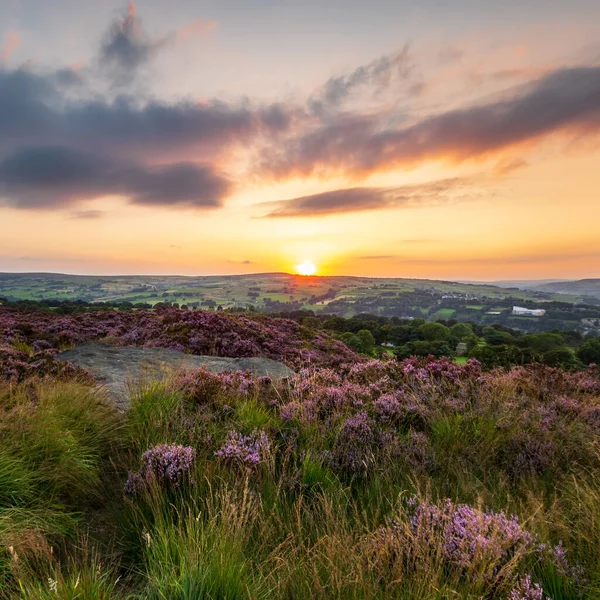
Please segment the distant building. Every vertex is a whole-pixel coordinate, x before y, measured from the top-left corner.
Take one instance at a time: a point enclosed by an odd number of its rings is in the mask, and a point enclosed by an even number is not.
[[[522,316],[541,317],[545,315],[546,311],[542,309],[529,309],[517,306],[513,306],[512,314],[518,316]]]

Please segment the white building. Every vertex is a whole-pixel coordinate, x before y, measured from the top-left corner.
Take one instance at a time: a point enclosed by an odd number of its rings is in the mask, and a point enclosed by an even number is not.
[[[546,311],[542,309],[529,309],[517,306],[513,306],[512,314],[518,316],[524,316],[541,317],[545,315]]]

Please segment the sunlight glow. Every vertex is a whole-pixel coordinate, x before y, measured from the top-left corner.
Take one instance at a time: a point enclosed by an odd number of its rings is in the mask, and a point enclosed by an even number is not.
[[[296,271],[299,275],[308,276],[314,275],[317,269],[314,264],[305,261],[295,267]]]

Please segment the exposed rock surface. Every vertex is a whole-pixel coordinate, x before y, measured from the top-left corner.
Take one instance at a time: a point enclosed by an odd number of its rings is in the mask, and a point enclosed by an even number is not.
[[[87,342],[59,354],[58,358],[84,368],[95,376],[99,384],[103,386],[119,407],[126,408],[129,403],[129,388],[137,383],[155,379],[177,370],[192,370],[202,368],[212,372],[235,371],[250,371],[256,375],[267,375],[276,380],[294,375],[294,372],[282,363],[267,358],[234,358],[192,355],[168,349],[158,348],[149,349],[126,346],[121,347],[99,342]]]

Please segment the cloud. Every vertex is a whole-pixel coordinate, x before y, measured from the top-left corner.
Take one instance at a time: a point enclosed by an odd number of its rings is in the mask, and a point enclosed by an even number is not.
[[[365,175],[375,171],[401,166],[411,166],[428,159],[447,159],[455,162],[482,157],[525,143],[532,142],[556,132],[571,130],[576,132],[597,133],[600,129],[600,66],[558,69],[528,84],[512,89],[510,95],[502,99],[436,114],[406,124],[392,125],[388,114],[376,115],[345,114],[332,117],[310,130],[265,153],[259,168],[266,173],[281,177],[318,172],[342,172],[358,175]]]
[[[286,200],[263,203],[262,206],[272,209],[264,216],[271,218],[294,217],[311,217],[404,207],[405,208],[427,205],[434,205],[465,196],[468,192],[470,181],[466,179],[454,178],[435,181],[423,184],[394,187],[359,187],[335,190]]]
[[[498,162],[494,169],[494,173],[499,176],[505,176],[510,174],[517,170],[519,170],[529,166],[529,163],[524,159],[520,157],[510,158],[504,159]]]
[[[72,218],[76,219],[89,220],[94,220],[100,218],[105,215],[104,211],[98,210],[81,210],[79,211],[75,211],[71,213]]]
[[[6,63],[10,58],[13,52],[19,47],[20,43],[20,37],[18,33],[12,30],[9,30],[6,35],[4,44],[0,52],[0,63]]]
[[[455,46],[449,46],[439,51],[437,56],[439,64],[446,65],[456,63],[461,61],[465,54],[463,50]]]
[[[413,68],[408,44],[400,50],[391,54],[382,56],[365,65],[360,66],[347,75],[330,78],[316,93],[309,102],[315,112],[319,112],[324,106],[338,106],[348,98],[352,93],[361,88],[368,88],[371,93],[387,88],[395,81],[407,79]]]
[[[356,257],[360,260],[386,260],[395,258],[395,256],[393,255],[366,255],[368,256],[364,256]]]
[[[538,264],[559,263],[600,258],[600,252],[592,251],[585,251],[564,249],[566,250],[559,252],[552,251],[544,253],[532,254],[521,253],[521,254],[497,256],[468,256],[421,258],[415,258],[414,256],[400,255],[394,255],[387,257],[399,264],[406,264],[429,265],[439,266],[446,265],[487,265]]]
[[[176,31],[175,36],[177,39],[184,40],[193,37],[206,35],[217,27],[217,22],[213,20],[207,21],[198,19],[180,27]]]
[[[210,167],[187,163],[180,163],[153,167],[113,160],[106,156],[87,154],[69,148],[48,146],[23,148],[0,162],[0,197],[5,198],[5,203],[15,208],[47,208],[72,206],[80,201],[111,195],[125,195],[131,203],[139,205],[202,208],[212,208],[220,206],[231,189],[230,182]]]
[[[203,152],[214,160],[224,148],[229,151],[238,144],[256,141],[266,135],[271,141],[288,129],[296,117],[286,106],[278,104],[255,106],[248,102],[235,104],[213,101],[201,104],[187,101],[166,102],[121,96],[112,101],[98,97],[80,98],[87,90],[80,89],[76,100],[69,99],[69,92],[74,85],[83,85],[76,71],[64,70],[41,74],[24,68],[12,71],[0,71],[0,156],[22,145],[65,145],[87,151],[104,152],[129,158],[161,160],[173,155],[188,156],[192,153],[196,156]]]
[[[101,66],[113,75],[115,83],[122,84],[127,83],[130,76],[149,62],[161,47],[167,42],[167,38],[152,39],[143,31],[140,20],[136,13],[135,3],[130,2],[125,15],[112,23],[101,45],[99,60]]]
[[[201,103],[184,99],[165,102],[143,94],[107,96],[98,92],[95,67],[42,70],[34,65],[15,69],[0,68],[0,195],[5,205],[21,207],[71,207],[80,200],[114,194],[125,195],[135,204],[181,207],[220,207],[232,186],[214,165],[240,148],[247,150],[250,145],[267,138],[272,143],[297,120],[296,108],[280,104],[256,104],[246,99],[236,102],[209,101]],[[101,63],[112,72],[134,76],[133,72],[143,67],[167,37],[155,41],[142,33],[134,5],[130,4],[126,15],[112,26],[100,50]]]

